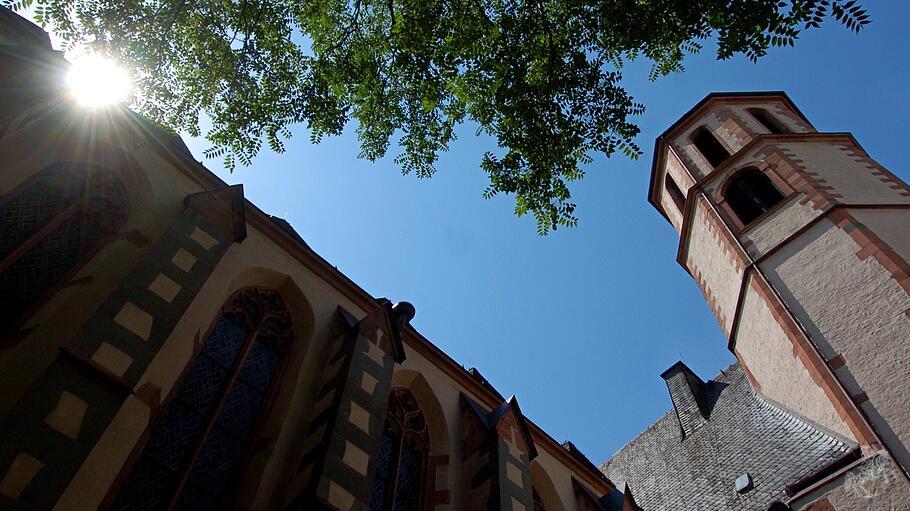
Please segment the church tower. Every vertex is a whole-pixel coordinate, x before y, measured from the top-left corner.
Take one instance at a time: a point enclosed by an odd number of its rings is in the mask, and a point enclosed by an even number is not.
[[[716,94],[707,96],[657,139],[648,199],[681,235],[677,259],[698,284],[728,341],[728,346],[758,391],[824,427],[858,442],[867,451],[885,449],[907,474],[910,466],[910,253],[910,187],[872,159],[850,133],[819,133],[783,92]]]

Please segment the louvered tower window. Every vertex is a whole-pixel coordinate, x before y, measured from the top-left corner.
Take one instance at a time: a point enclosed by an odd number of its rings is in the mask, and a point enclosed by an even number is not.
[[[426,485],[426,471],[429,449],[429,440],[425,417],[412,393],[407,388],[394,388],[391,393],[384,432],[381,439],[371,506],[371,511],[415,511],[425,509],[424,489]]]
[[[703,126],[697,129],[693,134],[691,140],[698,150],[713,167],[717,167],[727,159],[730,155],[726,148],[720,143],[712,132]]]
[[[120,229],[128,214],[128,201],[122,184],[111,171],[83,163],[63,162],[51,166],[39,172],[21,186],[0,200],[0,334],[8,334],[22,323],[33,308],[62,284],[107,240]]]
[[[758,169],[750,168],[737,173],[733,176],[724,193],[725,199],[744,226],[749,224],[782,200],[783,196],[766,175]]]
[[[274,290],[248,287],[238,293],[224,308],[191,366],[174,391],[170,401],[111,506],[111,510],[223,509],[230,498],[258,421],[267,404],[291,336],[291,323],[285,304]]]
[[[772,134],[777,134],[786,133],[789,131],[775,117],[766,110],[761,108],[749,108],[747,111],[761,124]]]

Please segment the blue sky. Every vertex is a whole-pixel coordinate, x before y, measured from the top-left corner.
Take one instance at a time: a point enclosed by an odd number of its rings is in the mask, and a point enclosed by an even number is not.
[[[785,90],[820,131],[852,131],[873,157],[906,180],[910,175],[901,159],[909,130],[910,36],[904,28],[910,13],[908,2],[866,2],[874,22],[858,36],[832,22],[804,36],[795,49],[774,50],[756,65],[741,57],[725,62],[715,62],[711,48],[687,61],[687,72],[648,82],[645,62],[625,69],[625,85],[649,110],[638,119],[642,132],[637,142],[647,151],[640,160],[597,157],[573,192],[581,225],[538,238],[533,218],[516,219],[511,198],[481,199],[486,179],[478,165],[483,151],[493,146],[491,140],[475,137],[471,125],[460,130],[460,140],[440,159],[438,175],[428,181],[402,175],[390,158],[374,163],[356,159],[358,145],[352,130],[313,147],[303,129],[296,130],[286,154],[263,153],[252,166],[227,173],[215,159],[204,163],[229,183],[244,183],[247,197],[266,211],[286,218],[314,249],[370,293],[416,304],[415,327],[465,367],[476,366],[504,395],[516,394],[525,413],[558,440],[572,440],[596,464],[604,460],[672,407],[660,373],[681,358],[703,378],[711,378],[734,360],[696,285],[675,261],[677,235],[645,200],[654,138],[710,91]],[[187,140],[195,155],[201,156],[206,141]]]

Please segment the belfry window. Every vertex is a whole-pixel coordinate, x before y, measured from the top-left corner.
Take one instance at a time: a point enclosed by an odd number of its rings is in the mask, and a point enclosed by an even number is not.
[[[672,178],[668,172],[665,176],[665,189],[677,208],[679,212],[683,212],[685,201],[685,197],[673,178]]]
[[[731,155],[710,130],[703,126],[693,132],[691,140],[698,150],[713,167],[717,167]]]
[[[109,171],[85,164],[69,163],[56,164],[41,171],[10,196],[0,199],[0,333],[6,333],[20,324],[27,313],[39,300],[56,288],[111,236],[117,232],[128,214],[128,202],[122,185]]]
[[[417,511],[427,508],[424,496],[429,448],[429,439],[425,417],[412,393],[407,388],[396,388],[391,391],[384,433],[381,439],[371,503],[371,511]]]
[[[788,131],[779,121],[766,110],[761,108],[750,108],[746,110],[753,117],[772,134],[776,134],[787,133]]]
[[[241,291],[225,306],[188,371],[173,391],[173,397],[155,426],[142,452],[111,505],[111,510],[158,509],[220,509],[224,504],[225,495],[230,495],[257,423],[273,387],[291,332],[289,315],[280,297],[274,290],[248,288]]]
[[[749,224],[782,200],[783,196],[766,175],[757,168],[749,168],[734,175],[724,192],[724,198],[744,226]]]

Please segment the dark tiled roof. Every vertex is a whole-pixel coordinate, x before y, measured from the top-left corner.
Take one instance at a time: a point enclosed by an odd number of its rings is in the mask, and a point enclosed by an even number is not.
[[[783,495],[785,487],[814,472],[828,463],[852,452],[856,445],[832,433],[823,430],[803,418],[772,403],[754,391],[738,364],[734,364],[713,381],[707,383],[707,398],[712,406],[707,423],[682,440],[677,415],[671,411],[658,420],[601,466],[601,471],[619,487],[627,483],[634,492],[637,503],[646,511],[766,510],[769,504]],[[734,480],[743,473],[749,473],[755,487],[740,495],[734,490]]]

